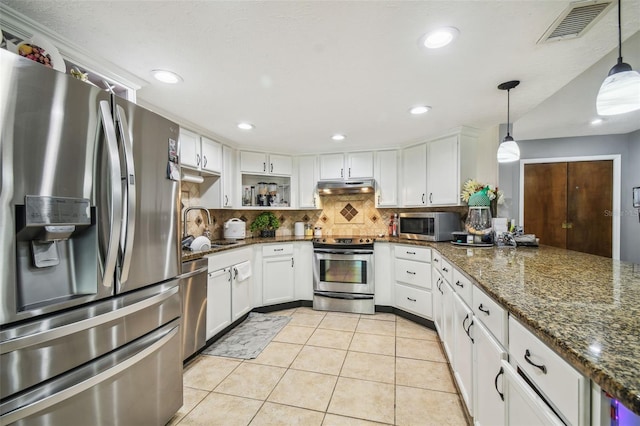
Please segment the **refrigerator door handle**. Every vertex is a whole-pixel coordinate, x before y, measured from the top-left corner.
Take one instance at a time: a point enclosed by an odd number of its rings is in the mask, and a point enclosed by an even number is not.
[[[119,309],[115,309],[107,313],[91,317],[87,319],[75,322],[51,329],[3,341],[0,350],[0,354],[4,354],[19,350],[31,346],[41,344],[45,342],[63,337],[84,330],[97,327],[106,323],[117,320],[144,309],[163,302],[179,292],[179,286],[174,286],[170,290],[160,293],[136,303],[129,305]]]
[[[118,104],[116,116],[119,129],[124,150],[124,157],[126,169],[124,178],[126,191],[126,212],[122,212],[126,217],[126,225],[122,230],[121,244],[123,257],[120,273],[120,282],[126,282],[128,278],[131,263],[135,231],[136,201],[136,192],[135,171],[132,142],[130,136],[125,110]]]
[[[110,230],[111,228],[106,257],[104,263],[102,285],[106,287],[112,287],[114,278],[118,252],[118,240],[120,236],[122,223],[121,215],[122,209],[122,196],[120,166],[120,161],[116,134],[110,109],[110,105],[108,101],[100,101],[99,105],[101,124],[104,130],[109,162],[110,166],[109,168],[111,187]]]
[[[180,331],[180,327],[176,326],[163,337],[128,359],[86,380],[34,403],[25,405],[2,416],[1,420],[3,425],[13,423],[39,412],[56,404],[69,399],[98,384],[104,382],[128,369],[148,356],[163,346]]]

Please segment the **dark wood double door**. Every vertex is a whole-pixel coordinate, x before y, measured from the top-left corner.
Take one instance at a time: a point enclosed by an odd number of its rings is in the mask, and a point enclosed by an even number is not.
[[[589,161],[525,164],[524,169],[524,228],[526,233],[536,234],[542,244],[608,257],[612,257],[613,164],[612,159],[602,161]]]

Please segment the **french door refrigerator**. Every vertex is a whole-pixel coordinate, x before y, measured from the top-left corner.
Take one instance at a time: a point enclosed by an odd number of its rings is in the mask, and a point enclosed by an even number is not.
[[[90,85],[9,52],[0,49],[0,126],[1,132],[0,223],[0,424],[28,425],[164,425],[182,405],[182,364],[180,334],[181,302],[177,277],[180,265],[178,236],[179,212],[179,182],[172,180],[168,168],[177,160],[175,151],[179,128],[175,123]]]

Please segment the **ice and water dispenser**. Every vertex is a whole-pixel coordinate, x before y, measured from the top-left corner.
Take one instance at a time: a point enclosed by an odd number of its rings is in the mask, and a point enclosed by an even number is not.
[[[78,198],[26,195],[24,205],[16,205],[16,242],[18,307],[19,311],[38,309],[40,307],[63,302],[72,298],[96,293],[96,288],[98,269],[98,235],[96,223],[96,211],[88,199]]]

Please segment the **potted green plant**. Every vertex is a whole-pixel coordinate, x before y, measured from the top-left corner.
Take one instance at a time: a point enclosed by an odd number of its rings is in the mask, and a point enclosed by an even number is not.
[[[278,219],[273,212],[266,211],[259,214],[250,225],[250,230],[253,232],[259,229],[261,237],[275,237],[276,228],[277,230],[281,224]]]

